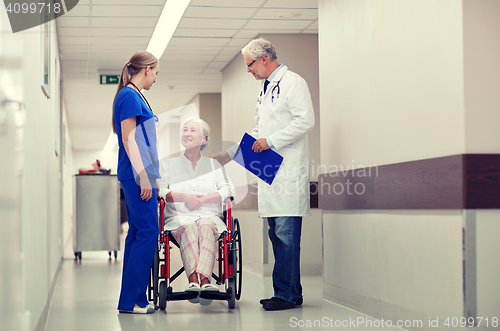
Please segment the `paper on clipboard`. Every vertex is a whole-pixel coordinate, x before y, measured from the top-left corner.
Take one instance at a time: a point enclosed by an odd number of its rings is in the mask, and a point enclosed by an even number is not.
[[[245,133],[240,142],[237,152],[236,152],[233,160],[261,179],[265,182],[270,185],[273,181],[278,171],[283,160],[282,156],[276,152],[270,149],[257,153],[252,150],[252,145],[257,140],[247,133]]]

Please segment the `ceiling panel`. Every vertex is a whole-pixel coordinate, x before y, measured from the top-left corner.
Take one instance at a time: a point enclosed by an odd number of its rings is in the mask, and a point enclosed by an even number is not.
[[[178,28],[174,34],[175,37],[225,37],[229,38],[233,36],[238,30],[234,29],[190,29]]]
[[[67,60],[86,60],[87,58],[87,54],[85,53],[63,53],[61,54],[60,55],[60,59],[64,61]]]
[[[91,53],[107,53],[109,54],[114,53],[118,53],[122,52],[127,54],[130,53],[130,56],[136,51],[138,50],[138,46],[134,45],[123,44],[115,45],[100,44],[96,45],[91,44],[90,46],[89,44],[89,49]],[[144,44],[144,45],[140,47],[140,49],[144,49],[147,45],[148,44]]]
[[[188,18],[200,18],[223,19],[230,19],[228,18],[237,19],[247,19],[254,15],[257,9],[255,8],[227,8],[213,7],[199,6],[201,7],[194,6],[190,6],[186,11],[183,17]]]
[[[156,24],[157,17],[160,15],[163,8],[161,5],[142,5],[128,6],[123,5],[105,6],[107,5],[98,6],[96,5],[92,6],[92,16],[97,17],[101,16],[108,17],[118,17],[122,16],[135,17],[151,17],[156,18],[154,23]]]
[[[229,54],[231,55],[224,54],[220,54],[213,60],[215,61],[228,62],[232,60],[235,56],[235,54]]]
[[[200,54],[215,55],[219,53],[220,49],[219,47],[210,47],[210,49],[194,49],[196,48],[190,49],[185,49],[179,48],[175,50],[166,50],[163,55],[163,57],[171,55],[186,55],[195,53]]]
[[[64,71],[65,75],[67,73],[83,73],[87,72],[87,68],[85,67],[77,67],[67,66]],[[60,59],[64,60],[63,58]],[[71,60],[70,58],[69,60]]]
[[[88,48],[85,44],[85,46],[81,45],[70,45],[74,47],[70,47],[66,46],[63,48],[61,46],[61,54],[72,54],[87,53]]]
[[[222,69],[229,63],[225,62],[214,62],[216,61],[212,62],[208,65],[209,68],[213,68]]]
[[[208,68],[208,67],[203,69],[203,73],[217,74],[221,73],[220,69],[214,68]]]
[[[290,13],[294,13],[300,15],[294,18],[290,18],[290,20],[301,19],[306,19],[315,20],[318,16],[317,9],[292,9],[294,10],[286,9],[276,9],[266,8],[258,11],[258,13],[252,19],[285,19],[280,17],[281,14]]]
[[[241,48],[239,47],[227,46],[220,50],[220,54],[227,54],[240,52]]]
[[[243,19],[219,19],[197,18],[183,18],[180,22],[178,28],[187,28],[220,29],[240,29],[247,21]]]
[[[63,28],[66,27],[88,27],[89,23],[89,18],[87,17],[68,17],[65,16],[57,18],[57,19],[59,26]]]
[[[199,67],[203,68],[207,66],[210,62],[208,61],[198,62],[200,61],[169,61],[167,60],[163,61],[163,56],[160,62],[161,67],[186,67],[190,66],[191,67]]]
[[[118,37],[93,37],[89,40],[91,45],[120,45],[137,46],[141,46],[146,45],[149,41],[149,37],[132,37],[128,36],[126,37],[122,36]]]
[[[248,39],[255,38],[260,32],[261,34],[261,30],[239,30],[238,33],[233,37],[238,38]]]
[[[162,61],[192,61],[205,62],[209,62],[213,60],[215,56],[214,54],[201,54],[194,52],[191,54],[170,54],[162,57]]]
[[[87,28],[73,27],[66,27],[68,28],[60,29],[59,34],[60,37],[65,37],[72,36],[70,37],[88,36],[89,32],[89,29]]]
[[[126,17],[91,17],[91,27],[108,27],[112,28],[129,27],[138,26],[143,27],[149,27],[154,28],[154,27],[158,19],[148,18]]]
[[[254,7],[252,8],[260,7],[264,2],[265,4],[266,0],[247,0],[243,1],[227,0],[191,0],[190,5],[193,6],[205,6],[228,7]]]
[[[61,37],[60,40],[64,45],[87,45],[89,40],[88,37]]]
[[[317,1],[303,0],[192,0],[161,59],[161,67],[157,82],[152,90],[144,92],[157,114],[186,105],[197,93],[219,93],[221,88],[222,70],[231,60],[241,55],[241,48],[260,33],[317,33]],[[74,149],[99,149],[103,147],[110,130],[109,119],[102,114],[111,114],[112,101],[116,92],[116,85],[99,85],[99,74],[119,74],[126,62],[134,52],[146,48],[166,0],[81,0],[76,8],[63,17],[57,19],[61,63],[64,80],[64,94],[71,136]],[[281,12],[296,12],[301,15],[294,19],[283,19],[278,17]],[[245,70],[243,61],[241,70]]]
[[[132,36],[130,37],[137,36],[148,37],[148,43],[151,36],[154,30],[154,27],[133,27],[111,28],[103,28],[91,27],[90,32],[91,36],[109,36],[113,37],[118,36]]]
[[[64,17],[75,17],[79,16],[88,17],[89,13],[89,10],[90,6],[88,5],[84,5],[80,3],[77,6],[73,7],[74,8],[65,14],[64,13]]]
[[[304,30],[302,29],[266,29],[265,31],[257,30],[240,30],[235,36],[235,38],[242,39],[246,39],[249,41],[257,36],[262,33],[269,34],[296,34],[300,33]]]
[[[200,38],[192,37],[194,38],[186,37],[173,37],[170,41],[169,45],[173,45],[180,46],[187,45],[214,46],[223,46],[227,44],[231,39],[232,38]]]
[[[232,38],[228,44],[227,45],[229,46],[242,48],[246,45],[247,45],[250,40],[248,39],[240,39]]]
[[[317,8],[318,6],[318,1],[316,0],[267,0],[263,7],[287,8]]]
[[[252,20],[244,27],[247,29],[259,29],[266,34],[268,29],[303,29],[313,22],[312,20],[285,20],[279,19],[281,20]]]
[[[205,68],[197,67],[177,67],[163,68],[163,67],[160,62],[160,68],[161,78],[166,77],[169,75],[174,74],[199,74],[203,72]]]
[[[87,62],[86,60],[80,61],[82,60],[61,60],[61,62],[65,67],[69,66],[76,67],[85,67],[87,66]]]
[[[92,3],[94,5],[137,5],[139,2],[136,0],[93,0]],[[158,5],[162,6],[165,4],[166,0],[140,0],[140,4],[145,5]],[[80,3],[82,3],[82,0],[80,0]],[[87,2],[88,4],[88,0],[86,0]]]

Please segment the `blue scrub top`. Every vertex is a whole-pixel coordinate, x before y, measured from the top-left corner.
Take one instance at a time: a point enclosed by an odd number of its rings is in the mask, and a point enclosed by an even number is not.
[[[129,158],[123,145],[121,123],[124,120],[136,116],[137,126],[135,133],[135,137],[141,156],[143,164],[150,179],[160,179],[159,169],[159,165],[156,142],[156,131],[154,115],[140,95],[137,91],[130,87],[126,86],[119,91],[115,99],[113,109],[113,118],[118,139],[119,145],[119,149],[117,173],[119,181],[135,179],[138,179],[137,173],[133,168]]]

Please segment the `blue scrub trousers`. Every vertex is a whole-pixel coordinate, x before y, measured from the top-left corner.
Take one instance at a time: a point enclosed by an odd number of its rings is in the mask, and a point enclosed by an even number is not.
[[[118,310],[125,311],[132,311],[136,303],[143,308],[149,304],[146,293],[147,291],[151,269],[158,240],[159,231],[158,218],[157,195],[154,180],[152,180],[152,186],[153,190],[152,197],[147,201],[140,199],[140,187],[135,180],[123,180],[121,184],[124,192],[128,218],[129,228],[125,242],[121,291],[118,306]]]

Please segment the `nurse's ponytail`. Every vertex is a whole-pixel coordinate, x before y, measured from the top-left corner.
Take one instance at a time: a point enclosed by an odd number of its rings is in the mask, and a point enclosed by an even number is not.
[[[114,104],[117,95],[121,89],[129,84],[133,76],[137,74],[144,68],[149,67],[154,68],[158,63],[158,59],[151,53],[147,51],[139,51],[135,53],[125,65],[122,70],[117,90],[113,102],[113,107],[114,109]],[[114,122],[114,115],[112,112],[112,124],[113,132],[116,133],[116,130]]]

